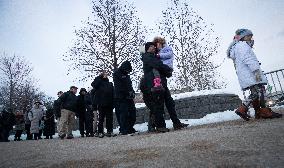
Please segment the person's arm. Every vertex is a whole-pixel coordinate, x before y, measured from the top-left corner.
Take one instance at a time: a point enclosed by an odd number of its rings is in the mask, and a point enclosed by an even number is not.
[[[147,64],[155,69],[156,69],[161,73],[165,74],[167,77],[171,76],[172,70],[170,67],[162,63],[162,61],[157,58],[154,58],[149,56],[145,56],[143,60],[144,63]]]

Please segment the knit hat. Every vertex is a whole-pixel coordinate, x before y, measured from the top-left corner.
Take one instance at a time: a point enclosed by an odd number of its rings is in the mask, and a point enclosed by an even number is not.
[[[248,29],[239,29],[237,30],[236,30],[235,34],[234,39],[238,41],[242,39],[244,37],[249,35],[253,35],[252,31]]]
[[[37,103],[41,105],[43,105],[41,101],[38,100],[34,102],[34,104],[38,104]]]
[[[147,42],[145,45],[145,52],[147,52],[147,51],[151,45],[154,45],[155,47],[155,43],[151,42]]]
[[[227,53],[227,57],[230,58],[230,52],[234,45],[235,45],[244,37],[249,35],[253,35],[252,31],[248,29],[238,29],[237,31],[236,29],[235,35],[233,39],[233,43],[232,41],[228,48],[226,52]]]
[[[80,95],[83,91],[87,93],[87,90],[85,88],[81,88],[79,93]]]

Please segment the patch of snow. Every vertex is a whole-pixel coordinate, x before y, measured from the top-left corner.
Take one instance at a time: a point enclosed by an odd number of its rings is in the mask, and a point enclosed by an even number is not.
[[[172,95],[173,99],[178,99],[191,97],[198,96],[208,95],[217,94],[235,94],[235,93],[227,89],[214,89],[210,90],[205,90],[197,91],[187,92],[183,93],[175,94]]]

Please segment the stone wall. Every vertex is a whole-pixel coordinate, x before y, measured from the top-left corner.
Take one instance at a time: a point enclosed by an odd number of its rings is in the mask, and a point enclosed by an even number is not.
[[[240,98],[236,95],[232,94],[213,94],[211,95],[207,95],[197,96],[179,99],[175,101],[178,118],[183,119],[196,119],[201,118],[208,114],[223,111],[236,109],[241,103],[241,102]],[[136,120],[136,124],[147,122],[148,122],[149,110],[148,108],[144,107],[137,109]],[[114,116],[114,126],[117,126],[117,121],[115,115]],[[169,116],[167,111],[166,110],[165,119],[169,119]]]

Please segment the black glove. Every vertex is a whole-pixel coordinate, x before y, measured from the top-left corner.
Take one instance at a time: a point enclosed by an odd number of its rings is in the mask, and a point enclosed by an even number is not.
[[[135,97],[135,92],[133,91],[129,91],[127,98],[128,99],[134,99]]]

